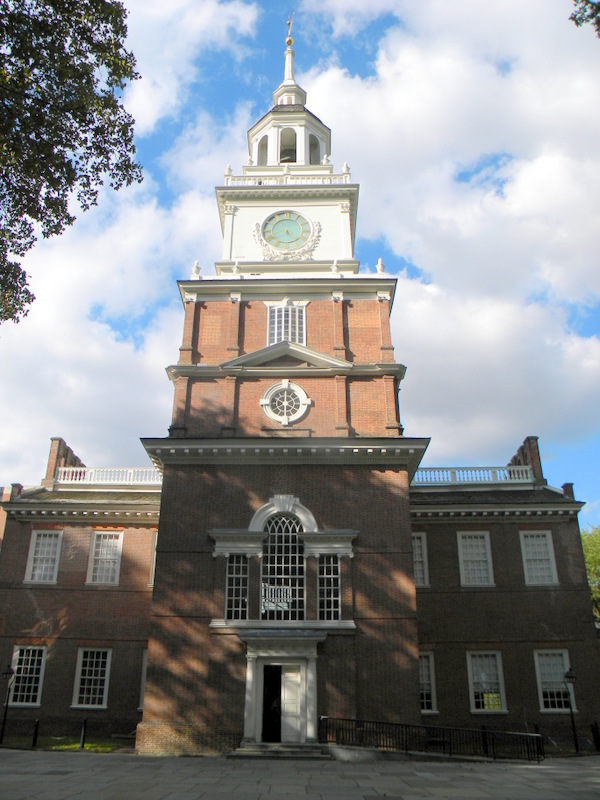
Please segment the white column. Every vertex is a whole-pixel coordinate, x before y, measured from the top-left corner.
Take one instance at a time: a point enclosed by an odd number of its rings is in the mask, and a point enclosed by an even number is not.
[[[317,741],[318,737],[317,718],[317,679],[316,656],[309,656],[307,660],[307,669],[306,686],[307,690],[306,705],[306,742]]]
[[[246,676],[245,699],[244,730],[244,734],[243,738],[244,742],[256,742],[256,737],[255,729],[256,725],[256,713],[255,692],[257,676],[257,655],[247,655],[247,671]]]

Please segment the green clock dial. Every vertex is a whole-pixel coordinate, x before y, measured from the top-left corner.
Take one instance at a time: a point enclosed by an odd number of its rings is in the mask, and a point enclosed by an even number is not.
[[[287,210],[278,212],[269,216],[262,226],[262,236],[271,247],[284,251],[296,250],[306,244],[311,234],[311,227],[309,222],[299,213]]]

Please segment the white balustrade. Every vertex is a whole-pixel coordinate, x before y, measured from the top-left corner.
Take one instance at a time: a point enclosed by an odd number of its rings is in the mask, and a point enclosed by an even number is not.
[[[473,484],[503,485],[510,484],[529,484],[534,482],[533,471],[530,466],[506,466],[502,467],[442,467],[418,468],[411,483],[416,486],[456,485]]]
[[[98,468],[76,467],[58,468],[57,481],[62,484],[87,484],[136,485],[142,485],[147,484],[158,485],[162,483],[162,474],[152,467]]]
[[[351,183],[350,174],[328,175],[321,176],[317,175],[301,175],[286,174],[282,175],[269,177],[263,176],[243,176],[225,175],[225,186],[267,186],[290,185],[339,185]]]

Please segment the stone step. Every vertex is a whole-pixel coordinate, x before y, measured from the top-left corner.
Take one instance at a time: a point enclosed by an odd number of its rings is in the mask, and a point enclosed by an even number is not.
[[[315,743],[305,744],[267,743],[244,743],[227,757],[237,758],[288,759],[321,760],[330,760],[333,758],[327,753],[323,752],[321,745]]]

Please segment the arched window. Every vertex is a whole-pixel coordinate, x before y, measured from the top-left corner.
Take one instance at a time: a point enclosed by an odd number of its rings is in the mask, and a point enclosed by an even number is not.
[[[280,146],[280,163],[296,163],[296,132],[291,128],[286,128],[281,131]]]
[[[261,584],[261,619],[266,620],[292,621],[304,619],[304,547],[299,535],[304,529],[299,518],[293,514],[281,513],[270,517],[266,520],[263,529],[268,535],[264,543],[261,564],[262,573]]]
[[[259,142],[258,148],[257,165],[260,166],[266,166],[268,162],[268,138],[265,134]]]
[[[317,138],[314,134],[310,134],[309,139],[309,162],[311,165],[320,164],[320,151],[319,142]]]

